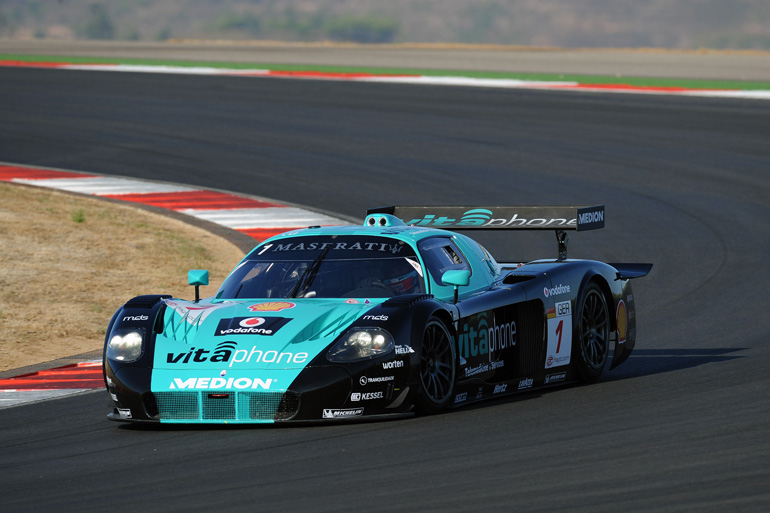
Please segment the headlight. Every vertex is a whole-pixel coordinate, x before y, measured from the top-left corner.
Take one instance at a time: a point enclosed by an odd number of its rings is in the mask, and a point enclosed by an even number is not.
[[[386,354],[393,351],[394,347],[393,337],[385,330],[378,328],[354,328],[343,335],[339,341],[331,348],[327,354],[327,360],[334,362],[347,362],[366,359]]]
[[[107,348],[107,357],[112,360],[123,362],[132,362],[137,360],[141,357],[143,350],[144,329],[140,328],[133,328],[129,329],[123,329],[115,330],[109,341]]]

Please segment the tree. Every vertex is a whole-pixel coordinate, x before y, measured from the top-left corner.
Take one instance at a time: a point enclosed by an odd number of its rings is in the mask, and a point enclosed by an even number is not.
[[[89,6],[89,15],[84,24],[82,31],[83,35],[89,39],[113,39],[115,35],[115,26],[106,8],[103,4],[93,4]]]

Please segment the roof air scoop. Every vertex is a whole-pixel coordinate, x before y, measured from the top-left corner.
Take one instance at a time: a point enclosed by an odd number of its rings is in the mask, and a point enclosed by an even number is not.
[[[401,226],[405,226],[405,223],[399,218],[393,215],[389,214],[370,214],[365,218],[364,222],[364,226],[373,227],[382,227]]]

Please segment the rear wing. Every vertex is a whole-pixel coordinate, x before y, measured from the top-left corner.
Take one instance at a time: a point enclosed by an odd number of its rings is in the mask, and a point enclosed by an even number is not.
[[[403,220],[405,224],[455,230],[467,229],[550,230],[573,230],[580,231],[604,228],[604,205],[596,206],[503,206],[481,207],[453,206],[391,206],[369,209],[366,214],[390,214]]]
[[[516,230],[555,230],[559,247],[559,260],[565,260],[567,256],[567,230],[581,231],[604,228],[604,204],[595,206],[497,206],[483,207],[461,206],[391,206],[369,209],[366,214],[390,214],[403,220],[408,225],[429,227],[454,230],[493,229]]]

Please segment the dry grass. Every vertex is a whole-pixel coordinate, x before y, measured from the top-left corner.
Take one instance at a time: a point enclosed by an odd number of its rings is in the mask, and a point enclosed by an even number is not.
[[[211,295],[244,253],[236,246],[204,230],[179,221],[133,207],[60,192],[0,183],[0,371],[34,364],[101,348],[108,323],[115,310],[132,296],[150,293],[168,293],[177,297],[192,298],[193,290],[187,283],[186,274],[189,269],[209,269],[211,277],[210,286],[201,288],[201,296]]]

